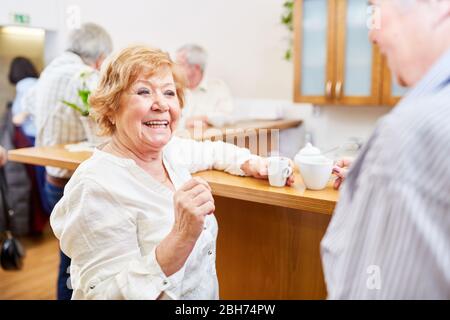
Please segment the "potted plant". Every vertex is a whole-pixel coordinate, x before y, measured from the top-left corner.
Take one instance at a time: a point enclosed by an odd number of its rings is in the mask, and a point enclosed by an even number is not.
[[[89,98],[91,91],[87,83],[92,80],[93,75],[93,71],[88,71],[80,73],[80,78],[82,83],[81,88],[78,89],[78,95],[80,99],[82,104],[81,106],[76,103],[64,100],[60,101],[67,106],[73,109],[80,114],[80,120],[84,128],[87,138],[88,142],[97,145],[105,141],[105,138],[98,135],[98,128],[96,123],[91,114],[90,109]]]

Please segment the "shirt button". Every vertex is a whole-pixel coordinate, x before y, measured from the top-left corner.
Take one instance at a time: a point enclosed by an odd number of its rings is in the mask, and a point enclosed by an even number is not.
[[[202,228],[205,230],[208,228],[205,226]]]
[[[168,283],[168,281],[167,280],[163,280],[163,282],[162,282],[165,287]]]
[[[208,250],[208,255],[212,255],[213,253],[213,251],[212,250]]]

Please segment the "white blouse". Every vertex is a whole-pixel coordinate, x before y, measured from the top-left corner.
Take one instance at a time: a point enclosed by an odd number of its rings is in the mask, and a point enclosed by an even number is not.
[[[155,248],[171,230],[174,220],[173,192],[148,174],[132,160],[118,157],[96,149],[93,156],[79,166],[65,188],[63,197],[53,210],[50,221],[52,229],[59,240],[62,251],[72,259],[70,270],[73,292],[72,299],[155,299],[159,298],[178,299],[218,299],[218,285],[215,267],[215,249],[218,227],[214,214],[206,217],[204,228],[184,266],[177,272],[169,277],[164,274],[155,257]],[[223,170],[236,175],[245,175],[240,169],[241,164],[252,157],[248,150],[220,142],[202,142],[174,137],[163,150],[163,161],[176,190],[191,177],[190,173],[208,169]]]

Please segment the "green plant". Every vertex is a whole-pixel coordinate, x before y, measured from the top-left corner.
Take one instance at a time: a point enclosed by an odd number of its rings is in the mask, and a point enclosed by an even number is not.
[[[289,44],[287,49],[285,52],[284,58],[285,60],[290,61],[292,57],[293,34],[294,27],[293,24],[293,14],[294,4],[295,0],[286,0],[283,4],[283,8],[284,8],[283,12],[281,16],[281,23],[288,29],[289,33]]]
[[[82,106],[80,106],[75,103],[66,101],[67,100],[62,100],[61,102],[78,112],[83,116],[89,116],[90,112],[90,107],[88,99],[91,92],[87,84],[87,81],[92,74],[92,72],[88,71],[90,72],[83,72],[79,75],[82,81],[82,86],[78,91],[78,96],[80,97],[82,104]]]

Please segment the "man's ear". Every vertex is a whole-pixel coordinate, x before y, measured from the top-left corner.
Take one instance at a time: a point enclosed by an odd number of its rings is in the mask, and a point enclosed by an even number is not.
[[[96,70],[100,70],[100,68],[102,64],[105,59],[105,57],[102,53],[97,59],[95,62],[95,66],[94,67]]]

